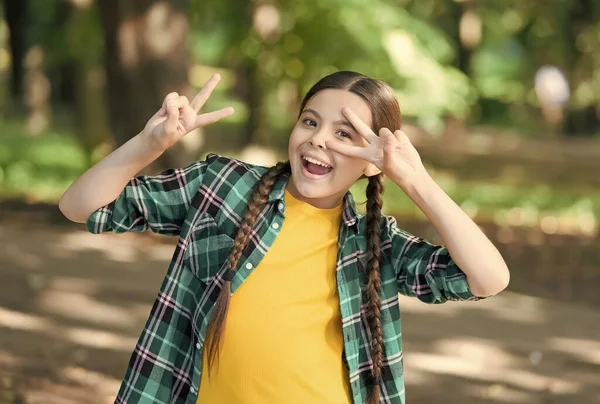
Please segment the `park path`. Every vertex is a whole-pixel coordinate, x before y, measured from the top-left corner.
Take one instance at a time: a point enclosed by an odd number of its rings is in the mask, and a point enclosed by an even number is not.
[[[111,403],[114,398],[131,352],[146,319],[172,253],[174,240],[148,234],[94,235],[85,232],[82,226],[25,223],[5,221],[0,227],[0,403]],[[454,404],[489,403],[600,404],[600,310],[580,305],[555,302],[503,291],[499,296],[484,301],[430,306],[402,296],[407,401],[412,404],[447,403]]]

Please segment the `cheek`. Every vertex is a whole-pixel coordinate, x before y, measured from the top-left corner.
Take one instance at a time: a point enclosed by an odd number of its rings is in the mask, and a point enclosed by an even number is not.
[[[294,131],[291,132],[288,143],[289,148],[288,146],[289,151],[290,151],[294,150],[297,146],[298,141],[297,140],[298,137],[296,132]]]
[[[336,159],[336,167],[338,168],[338,172],[342,174],[345,177],[352,177],[358,179],[363,173],[367,166],[367,163],[362,159],[353,157],[349,157],[338,155]]]
[[[294,127],[290,135],[289,142],[290,145],[294,145],[298,146],[301,142],[302,138],[302,130],[296,127]]]

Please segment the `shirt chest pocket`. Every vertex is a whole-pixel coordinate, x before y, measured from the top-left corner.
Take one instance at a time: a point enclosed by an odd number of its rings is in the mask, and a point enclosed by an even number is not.
[[[207,284],[211,283],[216,275],[225,267],[235,241],[228,235],[220,231],[219,227],[213,217],[208,214],[203,214],[195,225],[191,233],[185,255],[185,261],[187,266],[199,280]]]

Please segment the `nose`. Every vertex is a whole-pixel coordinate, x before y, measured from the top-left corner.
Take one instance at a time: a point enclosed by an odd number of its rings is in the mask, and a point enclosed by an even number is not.
[[[311,137],[309,142],[312,146],[317,147],[322,149],[326,149],[325,141],[328,139],[328,135],[326,130],[324,129],[320,129],[322,130],[319,130]]]

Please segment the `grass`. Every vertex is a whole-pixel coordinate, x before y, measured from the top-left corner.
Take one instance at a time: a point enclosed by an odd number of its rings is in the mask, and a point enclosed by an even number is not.
[[[458,204],[472,217],[482,220],[492,220],[502,224],[529,224],[533,225],[548,216],[563,218],[568,218],[572,222],[584,222],[592,220],[597,224],[600,217],[600,192],[596,191],[586,194],[575,193],[568,189],[553,189],[543,185],[536,187],[520,187],[505,185],[459,182],[450,187],[437,180],[439,184],[454,201]],[[384,200],[384,213],[424,217],[416,205],[406,196],[400,188],[388,182],[385,189]],[[366,187],[366,182],[357,184],[351,189],[357,202],[361,202],[366,199],[364,191]],[[518,218],[513,219],[516,214]]]
[[[36,137],[25,135],[21,125],[13,122],[2,122],[0,134],[0,196],[7,198],[24,198],[42,201],[52,201],[57,200],[67,187],[86,169],[87,159],[84,153],[73,137],[53,132],[46,133],[42,136]]]
[[[567,221],[576,227],[580,225],[597,228],[600,217],[600,189],[574,189],[566,185],[538,184],[534,186],[476,181],[462,181],[451,173],[432,170],[432,174],[441,187],[471,216],[479,220],[493,220],[499,223],[534,225],[548,215]],[[88,168],[87,157],[73,136],[63,133],[51,132],[38,137],[31,137],[24,134],[21,124],[13,122],[0,122],[0,198],[23,199],[31,201],[56,202],[69,185]],[[384,195],[384,213],[397,215],[422,216],[421,212],[397,186],[388,181]],[[358,204],[365,201],[366,182],[360,181],[351,189]]]

